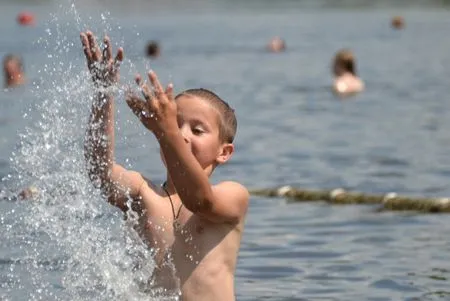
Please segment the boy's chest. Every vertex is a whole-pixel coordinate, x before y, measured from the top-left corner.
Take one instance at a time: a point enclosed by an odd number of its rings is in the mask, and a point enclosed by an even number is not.
[[[179,200],[171,202],[165,198],[159,198],[145,199],[144,197],[145,211],[145,227],[147,232],[157,241],[166,245],[172,245],[176,237],[186,235],[189,227],[189,233],[194,229],[198,232],[202,232],[204,228],[203,223],[194,216],[187,208],[183,206]]]
[[[208,237],[212,235],[211,232],[215,232],[217,226],[194,214],[185,207],[183,206],[174,206],[172,207],[170,203],[159,202],[158,204],[150,204],[147,209],[146,216],[146,229],[155,242],[169,248],[176,243],[179,248],[191,248],[193,243],[196,243],[196,248],[201,247],[203,241],[208,239]]]
[[[219,234],[227,229],[222,229],[224,225],[217,224],[210,222],[203,218],[194,214],[185,207],[177,197],[172,197],[172,199],[165,198],[152,193],[143,194],[143,201],[145,209],[145,228],[147,235],[151,237],[154,242],[160,245],[169,248],[176,242],[179,247],[189,247],[194,242],[200,249],[203,243],[213,240]]]

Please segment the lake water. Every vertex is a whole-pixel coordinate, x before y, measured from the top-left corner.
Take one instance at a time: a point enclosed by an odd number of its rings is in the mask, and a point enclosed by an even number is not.
[[[151,272],[152,264],[142,264],[138,270],[133,269],[133,258],[149,259],[144,248],[128,248],[130,237],[118,212],[103,202],[83,175],[82,141],[90,104],[85,65],[79,41],[79,32],[89,28],[100,34],[107,31],[115,44],[125,47],[126,58],[121,75],[123,83],[132,83],[134,73],[153,68],[165,82],[173,81],[177,92],[189,87],[206,87],[215,91],[236,108],[239,124],[235,154],[230,163],[218,169],[213,180],[234,179],[251,188],[273,187],[287,184],[314,189],[339,188],[381,194],[393,192],[414,196],[450,196],[450,155],[450,67],[450,11],[436,7],[388,8],[319,8],[310,1],[301,6],[286,0],[280,7],[248,4],[240,11],[231,0],[224,6],[195,2],[194,9],[187,10],[160,2],[154,7],[131,1],[128,6],[116,4],[107,9],[100,5],[91,9],[82,0],[79,5],[44,3],[40,5],[1,3],[0,54],[19,53],[24,59],[29,85],[0,94],[0,192],[4,198],[30,184],[38,186],[44,193],[40,203],[0,201],[0,300],[144,300],[149,298],[136,292],[137,277]],[[381,212],[372,206],[331,206],[320,203],[289,203],[282,199],[252,197],[236,274],[237,300],[450,300],[450,217],[446,215],[426,215],[396,212]],[[165,176],[156,141],[136,122],[120,95],[117,99],[117,160],[161,182]],[[367,91],[348,100],[337,99],[330,92],[330,62],[335,52],[342,47],[352,48],[357,58],[359,73],[366,83]],[[273,35],[280,35],[287,40],[287,51],[278,55],[265,52],[264,45]],[[19,27],[14,19],[22,8],[37,12],[36,27]],[[153,62],[144,57],[145,43],[153,39],[161,42],[163,55]],[[395,31],[389,27],[390,17],[399,13],[406,19],[405,30]]]

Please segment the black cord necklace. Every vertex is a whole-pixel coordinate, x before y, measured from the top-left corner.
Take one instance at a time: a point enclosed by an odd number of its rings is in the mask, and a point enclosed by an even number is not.
[[[182,227],[178,219],[183,206],[182,202],[178,210],[177,214],[175,214],[175,210],[172,199],[171,199],[170,195],[167,190],[167,182],[164,182],[162,186],[163,189],[168,197],[170,201],[171,206],[174,220],[173,221],[173,227],[175,231],[179,231]]]

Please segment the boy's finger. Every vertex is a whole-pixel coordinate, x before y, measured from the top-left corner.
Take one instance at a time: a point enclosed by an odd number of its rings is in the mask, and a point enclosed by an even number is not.
[[[137,74],[135,77],[135,81],[138,86],[139,86],[139,90],[140,90],[148,105],[149,105],[150,107],[152,98],[152,93],[150,89],[142,80],[142,78],[140,74]]]
[[[123,60],[124,56],[124,52],[123,48],[120,47],[117,52],[117,54],[114,61],[114,64],[116,68],[119,68],[120,65]]]
[[[135,77],[135,81],[138,86],[141,86],[142,80],[142,78],[140,74],[136,74]]]
[[[148,86],[148,85],[144,83],[145,84],[140,85],[142,93],[147,102],[147,103],[150,107],[154,107],[155,103],[156,100],[155,100],[152,92]]]
[[[169,83],[167,87],[165,92],[167,96],[169,101],[174,101],[173,90],[173,84],[171,83]]]
[[[89,42],[87,36],[83,33],[81,33],[80,36],[81,41],[83,48],[84,53],[88,63],[88,66],[90,66],[92,62],[92,54],[89,46]]]
[[[99,60],[101,56],[100,48],[98,46],[94,36],[92,32],[88,31],[87,34],[87,38],[88,36],[90,50],[92,54],[92,57],[94,61],[99,61]]]
[[[105,47],[103,51],[103,59],[104,61],[108,61],[111,60],[112,56],[112,49],[110,39],[108,36],[105,36],[104,41]]]
[[[148,76],[152,85],[154,89],[155,96],[159,98],[158,99],[162,100],[164,99],[160,99],[161,96],[164,95],[164,89],[162,85],[160,83],[155,72],[152,70],[151,69],[148,73]]]

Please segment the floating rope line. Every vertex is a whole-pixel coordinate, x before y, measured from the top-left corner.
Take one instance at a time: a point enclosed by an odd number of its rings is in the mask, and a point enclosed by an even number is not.
[[[283,197],[296,202],[324,201],[333,204],[343,205],[348,204],[378,204],[382,206],[382,209],[388,210],[409,211],[407,210],[434,213],[442,212],[446,212],[450,213],[450,198],[423,198],[419,197],[415,198],[397,195],[396,193],[390,193],[383,195],[373,195],[356,192],[348,192],[341,188],[330,190],[311,190],[295,188],[290,186],[283,186],[283,187],[271,189],[260,189],[250,190],[251,195],[270,197]]]
[[[376,195],[357,192],[349,192],[341,188],[330,190],[312,190],[296,188],[289,186],[283,186],[278,188],[258,189],[250,190],[250,194],[257,196],[272,197],[283,197],[294,202],[306,202],[321,201],[336,205],[362,204],[373,205],[380,205],[382,210],[403,211],[413,211],[433,213],[450,213],[450,198],[437,198],[415,197],[402,196],[392,192],[382,195]],[[36,187],[32,186],[18,194],[18,199],[32,199],[38,197],[39,191]],[[5,197],[0,198],[14,200],[17,198]]]

